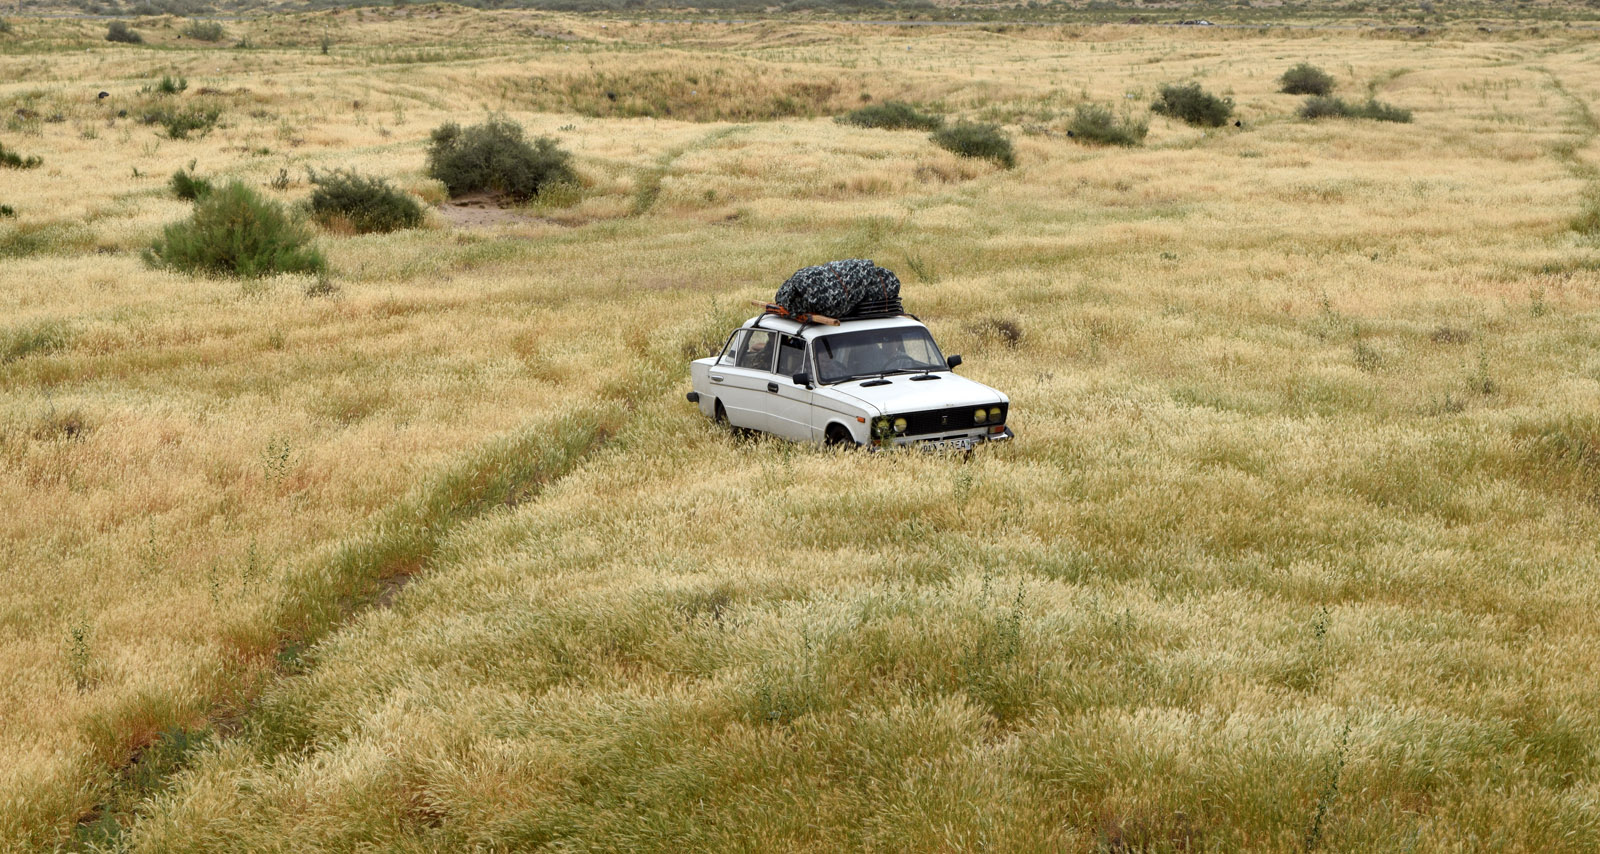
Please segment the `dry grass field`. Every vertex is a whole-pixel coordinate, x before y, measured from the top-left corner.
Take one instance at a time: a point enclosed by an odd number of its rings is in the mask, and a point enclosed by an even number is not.
[[[43,164],[1,171],[0,390],[0,850],[277,851],[956,851],[1600,851],[1600,227],[1600,45],[1583,32],[1441,28],[1422,38],[1357,30],[1187,30],[1110,27],[907,29],[809,23],[667,24],[415,6],[233,21],[215,46],[178,37],[182,20],[145,21],[143,46],[107,43],[103,23],[17,18],[0,38],[0,145]],[[688,367],[797,267],[867,256],[902,275],[906,299],[970,376],[1009,392],[1017,441],[962,458],[834,452],[727,435],[683,402]],[[355,167],[438,204],[446,192],[423,171],[430,129],[498,112],[572,151],[582,191],[510,211],[431,210],[426,228],[379,235],[318,234],[331,273],[248,280],[191,277],[148,267],[140,251],[191,207],[166,189],[174,169],[243,181],[288,204],[307,197],[306,168]],[[850,128],[833,115],[891,98],[1003,126],[1016,140],[1015,170],[954,156],[918,132]],[[1300,119],[1276,76],[1302,60],[1332,72],[1343,96],[1413,109],[1413,123]],[[1240,126],[1198,130],[1147,110],[1159,84],[1192,80],[1234,99]],[[1151,120],[1143,147],[1088,147],[1065,135],[1074,107],[1087,102]],[[137,117],[161,104],[218,111],[216,128],[178,140]],[[143,91],[166,74],[189,82],[176,96]]]

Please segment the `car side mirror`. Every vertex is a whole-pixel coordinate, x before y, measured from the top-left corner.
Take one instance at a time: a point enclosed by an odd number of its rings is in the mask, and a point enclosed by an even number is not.
[[[948,358],[947,362],[949,370],[953,370],[961,364],[963,360],[961,355],[953,355]]]
[[[799,372],[792,375],[792,380],[795,385],[810,388],[812,383],[809,373],[805,372]]]

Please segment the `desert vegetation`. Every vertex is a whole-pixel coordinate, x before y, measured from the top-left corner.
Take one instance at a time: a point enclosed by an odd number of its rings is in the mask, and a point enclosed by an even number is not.
[[[5,145],[41,166],[0,173],[0,445],[0,656],[0,849],[11,850],[529,850],[1592,851],[1600,847],[1595,530],[1600,524],[1600,253],[1592,106],[1600,91],[1596,46],[1579,28],[1414,31],[1100,27],[885,28],[800,20],[672,23],[414,5],[230,20],[242,51],[180,37],[183,22],[141,24],[146,48],[106,44],[103,22],[20,17],[0,59]],[[869,257],[902,275],[906,300],[970,376],[1009,392],[1017,441],[965,458],[835,452],[725,434],[684,403],[686,370],[795,268],[836,257]],[[1346,90],[1412,110],[1412,122],[1302,121],[1278,77],[1299,60],[1334,71]],[[1012,169],[936,145],[924,132],[870,132],[832,117],[895,100],[1008,141]],[[1237,132],[1145,110],[1175,80],[1230,99]],[[429,228],[360,229],[346,212],[398,194],[430,204]],[[162,106],[219,111],[208,132],[178,135],[141,117]],[[455,154],[532,154],[504,175],[560,175],[529,189]],[[1142,145],[1080,145],[1105,120],[1143,123]],[[338,182],[340,199],[318,229],[314,196]],[[165,75],[191,83],[181,94],[138,91]]]
[[[1322,96],[1329,95],[1335,86],[1334,78],[1325,71],[1309,63],[1302,62],[1285,71],[1279,79],[1281,93]]]
[[[1220,97],[1207,91],[1197,82],[1182,85],[1164,84],[1160,86],[1158,97],[1151,108],[1156,113],[1178,119],[1195,126],[1220,127],[1232,117],[1234,105],[1230,98]]]
[[[909,129],[913,130],[934,131],[943,126],[943,118],[935,113],[925,112],[914,105],[892,100],[877,104],[872,104],[855,109],[839,117],[840,122],[860,127],[895,130]]]
[[[1068,128],[1070,133],[1075,139],[1092,144],[1127,146],[1136,146],[1142,143],[1149,131],[1148,123],[1137,120],[1130,116],[1117,116],[1109,106],[1097,104],[1081,104],[1076,107]]]
[[[571,167],[571,154],[560,147],[553,138],[542,136],[531,142],[525,140],[522,126],[504,117],[492,117],[483,123],[464,128],[452,121],[432,130],[427,155],[427,173],[442,182],[453,197],[473,193],[492,193],[513,201],[525,201],[535,198],[545,189],[554,185],[575,183],[577,178]]]
[[[386,179],[360,175],[352,170],[334,169],[319,173],[311,172],[310,181],[314,188],[307,202],[312,218],[325,227],[355,233],[382,233],[417,227],[422,224],[424,217],[422,205],[416,198],[392,186]]]
[[[1299,110],[1299,116],[1304,119],[1313,120],[1325,118],[1357,118],[1388,122],[1407,123],[1412,121],[1413,115],[1410,110],[1371,99],[1363,103],[1350,103],[1336,97],[1311,97],[1306,100]]]

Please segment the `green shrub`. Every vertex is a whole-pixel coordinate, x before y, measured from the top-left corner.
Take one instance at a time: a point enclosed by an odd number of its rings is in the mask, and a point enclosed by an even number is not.
[[[352,170],[337,169],[319,174],[310,173],[310,181],[315,187],[309,200],[311,215],[320,225],[337,230],[348,229],[360,233],[384,232],[417,227],[423,222],[423,208],[416,198],[392,186],[382,178],[361,176]]]
[[[132,44],[142,43],[142,36],[123,21],[112,21],[108,26],[108,30],[105,39],[112,42]]]
[[[1300,117],[1307,120],[1314,120],[1324,118],[1354,118],[1403,123],[1409,123],[1412,119],[1412,111],[1370,99],[1365,104],[1351,104],[1340,99],[1332,97],[1314,97],[1306,99],[1299,112]]]
[[[210,193],[212,186],[208,180],[197,176],[191,171],[194,167],[192,163],[188,169],[179,169],[171,177],[169,185],[176,197],[182,200],[196,201]]]
[[[1280,91],[1284,93],[1323,96],[1331,92],[1335,84],[1333,77],[1315,66],[1303,62],[1286,71],[1280,78]]]
[[[1207,92],[1196,82],[1180,86],[1162,85],[1159,90],[1159,97],[1152,105],[1152,111],[1182,120],[1192,125],[1216,127],[1223,125],[1232,115],[1233,103],[1230,98],[1220,98]]]
[[[1009,138],[997,125],[961,122],[944,128],[932,134],[930,138],[936,144],[961,156],[988,159],[1008,169],[1015,167],[1015,155]]]
[[[312,234],[308,226],[288,213],[278,202],[263,198],[242,182],[232,181],[213,190],[198,201],[190,218],[167,226],[143,256],[148,264],[190,273],[248,277],[256,277],[281,273],[323,273],[327,266],[323,255],[311,244]]]
[[[433,130],[427,156],[427,173],[445,184],[452,197],[474,192],[494,192],[517,202],[535,198],[543,186],[555,183],[577,183],[577,178],[570,165],[571,154],[559,147],[554,139],[542,137],[529,144],[520,125],[503,117],[493,116],[481,124],[463,128],[452,121]]]
[[[1131,117],[1118,118],[1108,106],[1086,104],[1077,106],[1069,126],[1069,133],[1074,139],[1083,142],[1124,146],[1139,146],[1148,134],[1148,123],[1136,121]]]
[[[10,218],[16,216],[16,211],[11,205],[5,204],[0,204],[0,218]]]
[[[16,152],[7,149],[0,143],[0,167],[15,169],[29,169],[36,168],[42,164],[42,158],[35,156],[24,157]]]
[[[221,110],[215,107],[205,107],[195,106],[183,109],[163,106],[148,111],[140,117],[145,124],[159,124],[163,126],[168,137],[175,140],[187,139],[193,132],[203,136],[215,126],[221,114]]]
[[[188,85],[187,80],[181,77],[173,77],[165,74],[159,82],[146,87],[142,91],[165,95],[176,95],[186,90]]]
[[[193,20],[181,32],[185,37],[205,42],[218,42],[226,38],[226,32],[222,24],[214,21],[205,21]]]
[[[64,348],[70,343],[70,333],[65,325],[53,320],[30,325],[17,327],[0,332],[0,364],[9,363],[31,355],[51,353]]]
[[[934,114],[922,112],[912,105],[898,101],[887,101],[880,104],[861,107],[837,118],[836,122],[867,128],[890,129],[911,129],[929,131],[937,130],[943,126],[943,117]]]
[[[0,34],[9,35],[14,32],[14,28],[11,22],[7,19],[0,18]]]

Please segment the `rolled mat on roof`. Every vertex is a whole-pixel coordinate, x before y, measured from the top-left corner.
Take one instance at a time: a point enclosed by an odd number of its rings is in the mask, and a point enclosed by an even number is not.
[[[849,315],[861,302],[899,299],[900,283],[894,272],[876,266],[871,260],[851,259],[834,261],[801,269],[795,273],[779,287],[775,299],[776,304],[793,314],[811,313],[835,318]]]

